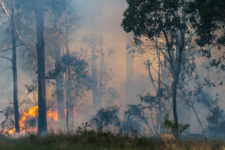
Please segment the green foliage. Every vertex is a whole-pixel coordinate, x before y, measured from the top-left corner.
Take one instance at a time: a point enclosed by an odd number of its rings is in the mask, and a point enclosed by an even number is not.
[[[225,37],[224,29],[225,17],[225,1],[223,0],[206,0],[208,1],[202,0],[189,1],[187,9],[187,13],[191,15],[190,19],[192,24],[196,31],[199,36],[198,43],[201,47],[207,44],[211,44],[215,40],[217,40],[217,44],[221,44],[224,45],[225,43],[224,37]],[[216,30],[220,30],[222,34],[215,34],[214,31],[218,31]]]
[[[124,18],[122,22],[122,26],[126,32],[133,32],[135,36],[147,36],[145,37],[151,38],[155,36],[158,36],[163,32],[167,30],[175,30],[175,28],[184,29],[186,28],[185,22],[176,14],[179,9],[184,5],[184,1],[178,0],[161,0],[163,1],[155,0],[149,0],[145,1],[139,0],[127,0],[128,6],[127,10],[124,13]]]
[[[119,111],[119,107],[117,106],[113,106],[106,108],[102,108],[99,110],[98,111],[96,115],[92,118],[90,122],[96,127],[98,131],[102,131],[104,130],[108,132],[110,131],[110,127],[114,128],[118,128],[120,125],[120,120],[118,116]]]
[[[168,120],[168,118],[166,118],[163,123],[163,127],[168,130],[168,129],[176,136],[183,133],[184,131],[188,129],[190,125],[188,124],[184,124],[176,123],[172,122],[174,121]]]
[[[124,112],[125,115],[128,120],[136,120],[136,119],[147,124],[146,116],[144,115],[144,111],[145,107],[143,105],[139,104],[140,105],[130,105],[128,106],[128,110]]]
[[[210,110],[210,114],[207,118],[208,124],[208,131],[210,136],[221,138],[225,137],[224,134],[225,134],[225,130],[224,126],[225,122],[225,115],[224,110],[223,110],[218,106],[217,105],[215,106]]]

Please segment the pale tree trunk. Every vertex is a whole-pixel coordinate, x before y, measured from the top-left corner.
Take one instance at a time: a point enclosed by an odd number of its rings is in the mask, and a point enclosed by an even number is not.
[[[58,117],[58,122],[59,128],[63,128],[64,126],[65,121],[64,108],[65,108],[64,105],[64,84],[63,86],[64,80],[64,75],[63,75],[61,59],[62,58],[61,53],[60,36],[60,32],[57,24],[58,22],[57,16],[55,13],[54,17],[54,21],[55,39],[56,39],[54,44],[55,56],[55,61],[56,79],[56,91],[57,99]]]
[[[134,70],[134,54],[130,52],[131,48],[130,50],[131,42],[129,41],[129,37],[127,35],[126,39],[127,43],[126,52],[126,78],[125,89],[126,95],[124,96],[126,96],[125,100],[127,104],[131,103],[132,95],[133,97],[132,91],[134,84],[133,86]]]
[[[66,125],[67,133],[69,133],[71,129],[70,124],[71,121],[69,120],[73,119],[71,117],[72,115],[70,114],[74,112],[72,111],[71,110],[71,103],[72,99],[71,95],[72,85],[71,81],[72,79],[71,74],[71,70],[70,66],[67,67],[66,78]],[[66,49],[66,53],[69,57],[70,54],[69,49],[69,28],[67,24],[66,29],[66,39],[65,43]]]
[[[66,123],[67,133],[69,133],[71,128],[69,122],[71,121],[69,121],[71,118],[71,112],[72,114],[71,109],[71,105],[70,107],[71,103],[71,87],[72,89],[71,85],[72,87],[71,82],[71,72],[69,67],[67,70],[67,74],[66,89],[66,97],[67,95],[66,104]]]
[[[44,23],[43,4],[43,0],[40,0],[36,2],[35,14],[36,20],[36,26],[37,42],[36,47],[37,51],[37,55],[38,79],[38,108],[39,106],[38,113],[38,133],[40,134],[46,132],[47,132],[47,127],[46,108],[46,92],[45,73],[45,50],[44,31]]]
[[[98,109],[100,104],[98,98],[98,93],[97,84],[97,80],[96,65],[96,50],[95,46],[92,46],[91,51],[91,60],[92,66],[91,64],[92,76],[92,92],[93,106],[96,111]]]
[[[13,99],[14,109],[15,125],[16,132],[19,133],[20,131],[19,119],[19,115],[18,98],[18,89],[17,72],[17,60],[16,43],[16,30],[15,13],[15,4],[14,0],[11,0],[11,31],[12,48],[12,64],[13,80]]]
[[[100,38],[101,42],[100,59],[100,70],[99,85],[99,89],[98,87],[99,91],[99,101],[101,102],[102,101],[103,91],[103,83],[104,69],[105,57],[104,59],[105,54],[104,56],[104,51],[102,45],[102,36],[101,39]]]
[[[161,86],[161,74],[162,70],[161,63],[162,63],[161,60],[160,50],[158,44],[158,39],[156,38],[154,42],[155,42],[156,54],[156,55],[158,59],[158,72],[157,87],[156,85],[152,75],[151,68],[151,66],[153,62],[152,63],[149,59],[146,64],[148,68],[149,77],[152,83],[153,88],[154,88],[156,93],[156,97],[158,100],[158,111],[156,117],[157,115],[157,124],[159,125],[157,125],[159,133],[160,134],[162,130],[162,108],[161,95],[162,97],[161,89],[162,91]]]

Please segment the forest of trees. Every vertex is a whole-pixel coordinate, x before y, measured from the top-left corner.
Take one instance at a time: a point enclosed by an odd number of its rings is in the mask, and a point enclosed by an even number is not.
[[[77,131],[76,126],[81,126],[103,132],[112,132],[126,134],[137,134],[151,136],[157,136],[167,131],[177,136],[184,134],[189,135],[194,133],[204,136],[212,136],[225,137],[225,131],[224,127],[225,119],[224,91],[225,65],[225,0],[219,0],[135,0],[117,1],[113,2],[109,0],[94,0],[93,2],[76,0],[0,0],[0,51],[1,71],[10,62],[10,70],[5,70],[12,80],[7,81],[8,88],[12,86],[11,94],[4,103],[8,104],[12,101],[13,106],[0,107],[2,121],[1,126],[2,134],[11,134],[4,131],[15,129],[19,133],[27,130],[21,126],[21,119],[24,115],[23,111],[37,105],[38,111],[33,126],[31,118],[28,126],[37,127],[37,134],[47,133],[50,129],[51,122],[48,118],[49,111],[56,110],[57,119],[56,130],[69,133]],[[126,46],[124,52],[111,47],[107,43],[103,28],[108,10],[102,7],[108,3],[117,11],[122,8],[123,16],[119,17],[120,21],[118,25],[121,33],[118,38],[122,35]],[[124,55],[125,65],[121,64],[118,70],[112,69],[116,63],[120,61],[117,55]],[[143,66],[145,74],[138,79],[135,72]],[[23,87],[18,77],[23,72],[22,80],[29,80]],[[84,116],[83,125],[78,123],[77,116]],[[126,73],[125,78],[117,76],[123,69]],[[20,95],[22,90],[25,90],[26,99]],[[141,61],[141,67],[134,63],[137,60]],[[117,80],[122,81],[116,89]],[[113,43],[117,46],[122,43]],[[0,76],[0,81],[5,79]],[[85,21],[84,15],[88,16]],[[79,12],[84,8],[84,12]]]

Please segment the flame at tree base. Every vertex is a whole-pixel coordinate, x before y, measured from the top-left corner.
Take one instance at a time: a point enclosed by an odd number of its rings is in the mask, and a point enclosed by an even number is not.
[[[22,112],[20,116],[21,116],[19,121],[20,129],[20,133],[33,133],[37,132],[37,127],[35,127],[35,121],[38,115],[38,106],[33,106],[35,107],[30,108],[27,110]],[[58,120],[58,112],[54,110],[50,109],[47,112],[47,120],[54,121],[52,122],[57,122]],[[15,128],[11,129],[4,129],[2,133],[2,134],[6,134],[11,135],[15,134],[16,130]]]

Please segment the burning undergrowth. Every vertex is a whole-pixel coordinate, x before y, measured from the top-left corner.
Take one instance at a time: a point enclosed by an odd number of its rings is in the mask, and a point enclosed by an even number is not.
[[[37,132],[38,113],[38,106],[34,106],[30,108],[21,112],[20,115],[19,126],[20,124],[20,133],[24,134],[35,133]],[[5,122],[3,122],[2,127],[3,129],[1,133],[4,135],[8,135],[13,136],[11,135],[15,134],[16,130],[15,128],[10,128],[10,127],[6,125],[4,126],[4,123],[6,124],[6,122],[9,118],[10,112],[6,113],[5,112],[6,120]],[[58,114],[57,110],[50,108],[47,112],[47,120],[52,124],[56,124],[58,120]],[[54,127],[53,125],[51,129],[54,129]]]

